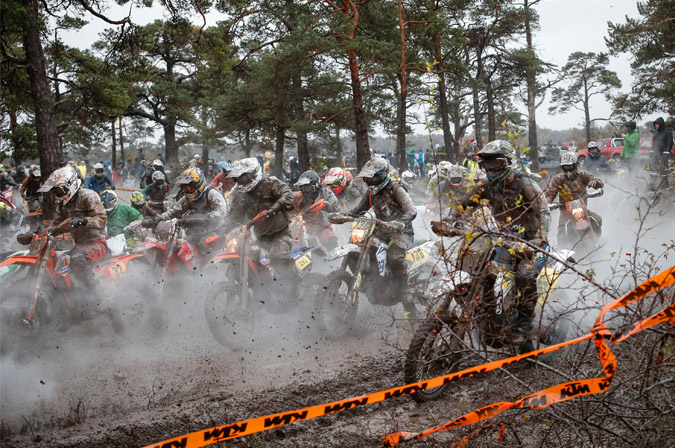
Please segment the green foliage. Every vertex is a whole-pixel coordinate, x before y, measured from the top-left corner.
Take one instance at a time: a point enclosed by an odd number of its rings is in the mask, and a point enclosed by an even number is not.
[[[630,53],[632,73],[634,80],[629,94],[617,99],[616,105],[626,117],[638,117],[662,110],[671,111],[675,110],[675,38],[675,19],[675,4],[668,0],[649,0],[638,3],[639,18],[626,17],[625,23],[608,23],[609,33],[606,43],[611,53],[618,56],[623,53]]]

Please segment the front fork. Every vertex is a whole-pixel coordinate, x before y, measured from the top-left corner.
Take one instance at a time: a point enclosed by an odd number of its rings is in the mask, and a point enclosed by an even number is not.
[[[249,240],[245,234],[243,237],[242,247],[240,253],[239,283],[241,288],[240,294],[241,302],[241,309],[244,311],[249,308],[249,294],[248,281],[249,269],[250,247]]]
[[[369,252],[374,240],[374,235],[370,235],[363,246],[356,264],[356,268],[353,272],[354,277],[354,281],[348,293],[354,303],[356,302],[360,288],[364,266],[368,259]],[[346,255],[342,265],[342,269],[345,270],[349,262],[349,254]]]

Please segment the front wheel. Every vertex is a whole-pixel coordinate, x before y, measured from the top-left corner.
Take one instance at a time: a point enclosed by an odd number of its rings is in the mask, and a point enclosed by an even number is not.
[[[317,317],[318,323],[321,329],[329,338],[336,339],[343,337],[353,328],[357,313],[358,307],[358,294],[354,298],[350,293],[351,288],[354,283],[354,277],[344,270],[339,270],[332,273],[327,277],[323,288],[319,291],[317,307]]]
[[[259,326],[258,312],[252,306],[254,299],[249,292],[248,306],[242,306],[241,288],[238,284],[230,282],[221,282],[214,285],[207,297],[205,303],[205,316],[208,327],[214,337],[219,343],[228,348],[239,349],[244,348],[254,337]]]
[[[51,301],[44,293],[39,292],[36,299],[34,290],[21,289],[12,291],[6,290],[1,294],[3,297],[0,303],[0,355],[13,353],[18,357],[23,353],[40,347],[54,328]]]
[[[435,317],[426,320],[415,333],[407,352],[404,369],[404,378],[406,385],[444,375],[461,370],[466,367],[462,361],[466,354],[466,347],[464,343],[465,334],[460,325],[449,319]],[[414,401],[421,403],[439,398],[445,393],[449,385],[445,384],[435,388],[420,391],[410,396]]]

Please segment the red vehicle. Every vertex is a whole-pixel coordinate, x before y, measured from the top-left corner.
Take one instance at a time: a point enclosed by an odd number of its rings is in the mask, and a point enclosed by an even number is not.
[[[650,138],[645,138],[640,140],[640,144],[638,152],[639,155],[644,157],[648,157],[650,154],[653,142],[653,137],[648,137]]]
[[[596,140],[596,142],[602,155],[604,155],[607,159],[611,159],[616,158],[620,156],[623,150],[624,142],[624,138],[604,138]],[[588,151],[587,147],[577,151],[578,159],[580,163],[588,156]]]

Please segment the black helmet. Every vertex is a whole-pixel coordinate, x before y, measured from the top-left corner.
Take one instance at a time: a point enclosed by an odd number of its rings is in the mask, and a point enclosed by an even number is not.
[[[16,169],[17,173],[20,174],[24,174],[26,169],[25,168],[23,165],[18,165]]]
[[[323,186],[320,176],[315,171],[309,170],[301,174],[298,180],[294,185],[294,187],[303,192],[303,199],[306,199],[311,202],[315,201],[319,194]]]
[[[488,143],[478,152],[480,167],[485,170],[488,179],[490,183],[495,184],[505,179],[511,171],[510,167],[511,161],[515,156],[515,151],[511,143],[506,140],[496,140]]]

